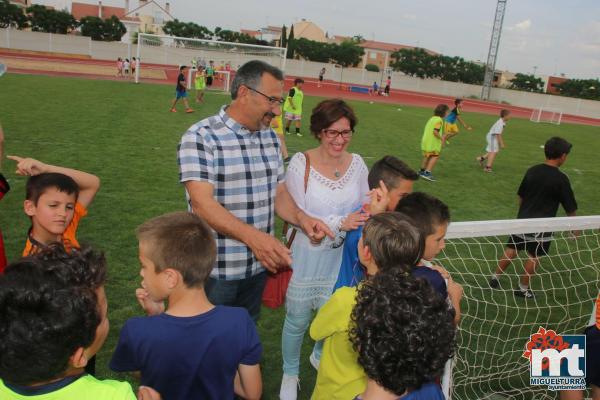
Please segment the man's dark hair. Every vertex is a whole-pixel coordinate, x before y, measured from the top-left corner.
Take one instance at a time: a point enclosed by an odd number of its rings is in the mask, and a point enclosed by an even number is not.
[[[379,271],[383,271],[391,269],[402,269],[407,276],[410,270],[422,257],[425,245],[424,238],[414,225],[413,220],[404,214],[395,212],[385,212],[373,216],[366,223],[363,230],[362,235],[363,246],[368,246],[374,261],[377,266]]]
[[[457,106],[464,101],[462,100],[464,99],[456,98],[454,102],[455,106]]]
[[[304,83],[304,80],[301,78],[296,78],[294,81],[294,85],[297,85],[299,83]]]
[[[438,116],[443,118],[448,110],[449,110],[449,106],[445,104],[439,104],[434,110],[434,116]]]
[[[239,87],[244,86],[254,89],[259,89],[260,87],[262,77],[265,73],[269,74],[279,81],[283,81],[284,77],[282,71],[278,68],[260,60],[253,60],[244,64],[237,70],[231,86],[230,94],[233,100],[237,98]]]
[[[26,184],[26,200],[31,200],[36,206],[41,195],[45,193],[50,188],[55,188],[59,191],[69,194],[75,194],[76,199],[79,194],[79,187],[75,181],[69,176],[59,173],[43,173],[41,174],[29,177]]]
[[[500,117],[503,118],[511,114],[510,110],[506,109],[502,109],[500,112]]]
[[[404,162],[394,156],[387,155],[374,163],[368,175],[368,179],[369,189],[373,189],[379,187],[379,182],[383,181],[387,188],[391,190],[398,187],[401,179],[416,181],[418,178],[418,174]]]
[[[352,312],[349,336],[354,349],[358,354],[358,362],[363,368],[367,376],[386,390],[400,396],[406,392],[419,389],[421,385],[441,376],[446,361],[453,355],[455,347],[455,328],[452,315],[444,299],[435,292],[426,280],[407,277],[399,270],[394,269],[378,273],[358,289],[357,302]]]
[[[182,65],[181,67],[180,65],[179,71],[181,72],[188,67],[184,65]]]
[[[449,223],[450,219],[450,212],[448,206],[440,200],[433,196],[422,192],[413,192],[403,197],[396,206],[395,211],[403,213],[410,217],[425,239],[430,235],[434,233],[436,228],[443,224]]]
[[[552,137],[545,143],[544,147],[544,151],[546,159],[551,160],[558,159],[564,154],[569,154],[572,147],[572,144],[560,137]]]
[[[104,284],[106,273],[106,265],[104,256],[89,249],[84,249],[67,254],[61,244],[54,244],[34,256],[24,258],[8,266],[0,279],[0,368],[0,376],[6,382],[18,385],[29,386],[36,383],[48,381],[62,376],[68,367],[69,359],[76,349],[89,347],[95,339],[96,331],[101,319],[97,296],[95,290]]]

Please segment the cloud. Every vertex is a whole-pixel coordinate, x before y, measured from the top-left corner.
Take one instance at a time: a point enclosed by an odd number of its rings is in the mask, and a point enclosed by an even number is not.
[[[405,19],[410,20],[416,20],[417,18],[417,16],[413,14],[404,14],[401,16]]]
[[[507,26],[506,29],[508,31],[527,32],[531,27],[532,23],[531,19],[527,19],[522,21],[521,21],[511,26]]]

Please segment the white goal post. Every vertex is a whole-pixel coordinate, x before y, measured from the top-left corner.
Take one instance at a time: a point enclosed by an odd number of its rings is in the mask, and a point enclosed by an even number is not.
[[[544,108],[533,109],[530,117],[530,121],[538,123],[543,122],[551,123],[553,124],[560,125],[562,118],[562,112],[560,109]]]
[[[529,338],[541,327],[554,330],[558,334],[581,334],[589,322],[594,300],[600,291],[600,216],[464,222],[450,223],[446,237],[446,247],[434,262],[447,269],[454,280],[463,286],[464,292],[461,304],[462,316],[457,335],[457,347],[452,373],[442,378],[442,385],[450,379],[450,388],[446,387],[448,398],[455,400],[487,399],[554,400],[557,394],[542,386],[530,386],[529,360],[522,356]],[[503,255],[509,236],[533,233],[552,232],[548,254],[539,258],[539,263],[529,285],[535,296],[527,299],[515,295],[520,276],[524,273],[523,263],[528,259],[526,251],[520,251],[512,263],[499,278],[500,288],[491,288],[489,281]]]
[[[202,65],[208,66],[212,60],[213,65],[220,77],[231,79],[238,67],[251,60],[262,60],[285,71],[286,55],[287,49],[279,47],[227,42],[213,40],[197,39],[154,34],[138,33],[137,53],[138,67],[136,71],[135,81],[137,84],[144,75],[144,68],[171,67],[175,69],[182,65],[192,67],[192,59]],[[231,72],[228,78],[222,72]]]

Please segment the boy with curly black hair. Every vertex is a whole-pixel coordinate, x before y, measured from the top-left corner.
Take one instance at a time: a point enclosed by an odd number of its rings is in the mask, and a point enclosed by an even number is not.
[[[0,398],[11,400],[34,398],[38,400],[52,399],[77,400],[107,399],[120,400],[132,400],[136,398],[128,383],[109,380],[101,381],[83,372],[89,361],[100,349],[108,334],[107,304],[104,288],[106,273],[106,263],[103,255],[88,249],[67,253],[59,243],[44,248],[37,256],[24,258],[8,266],[0,279],[0,356]],[[139,398],[156,399],[158,394],[154,392],[149,398],[145,388]]]
[[[348,333],[351,322],[351,315],[356,299],[357,287],[341,287],[335,292],[327,303],[321,307],[310,328],[310,335],[315,340],[324,340],[324,346],[312,399],[351,399],[366,389],[367,377],[362,368],[357,362],[357,356],[349,340]],[[406,215],[394,212],[387,212],[375,215],[366,222],[358,246],[358,253],[361,264],[366,267],[367,283],[369,278],[381,271],[395,270],[409,280],[411,268],[422,257],[424,246],[423,238]]]
[[[368,377],[366,388],[355,400],[419,400],[444,400],[444,396],[439,386],[432,381],[441,374],[446,362],[453,354],[455,346],[455,329],[452,316],[448,311],[445,303],[424,280],[408,278],[400,268],[381,272],[359,288],[355,307],[352,312],[352,327],[350,331],[350,338],[353,348],[358,354],[358,362]]]

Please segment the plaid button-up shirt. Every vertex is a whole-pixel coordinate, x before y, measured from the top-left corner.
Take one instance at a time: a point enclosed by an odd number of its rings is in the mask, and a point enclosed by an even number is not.
[[[269,234],[274,232],[275,212],[275,198],[277,186],[284,181],[284,171],[279,142],[276,135],[270,128],[254,132],[249,131],[229,116],[224,106],[218,114],[203,120],[191,126],[183,136],[178,147],[178,158],[180,182],[194,181],[207,182],[214,186],[214,199],[241,221]],[[263,268],[249,248],[243,243],[213,230],[217,246],[217,260],[210,277],[225,280],[236,280],[248,278],[262,272]],[[191,211],[191,199],[186,190],[189,211]]]

